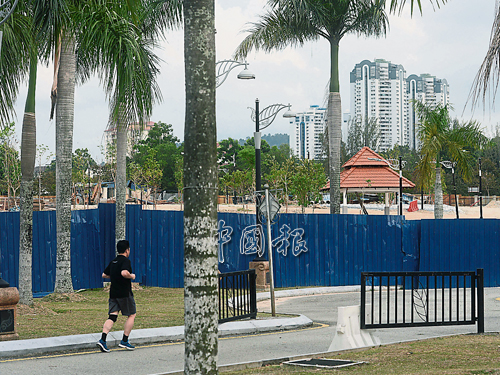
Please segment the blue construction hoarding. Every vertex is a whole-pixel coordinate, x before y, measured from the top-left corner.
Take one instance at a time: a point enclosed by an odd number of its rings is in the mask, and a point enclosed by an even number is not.
[[[292,214],[281,214],[278,221],[271,226],[275,287],[358,285],[361,271],[466,271],[485,268],[485,286],[499,286],[500,248],[499,243],[500,219],[459,219],[408,221],[400,216],[364,215]],[[127,205],[127,237],[131,243],[131,259],[138,281],[147,286],[183,287],[183,211],[144,210],[138,205]],[[115,254],[115,205],[102,203],[97,210],[72,211],[71,251],[73,284],[75,289],[95,288],[102,287],[102,271]],[[219,270],[225,272],[248,269],[249,262],[260,255],[267,258],[266,227],[256,227],[254,214],[218,213]],[[55,279],[56,245],[56,220],[54,211],[34,212],[33,241],[33,292],[43,294],[53,291]],[[19,212],[0,213],[0,268],[3,278],[14,286],[18,286],[19,240]]]

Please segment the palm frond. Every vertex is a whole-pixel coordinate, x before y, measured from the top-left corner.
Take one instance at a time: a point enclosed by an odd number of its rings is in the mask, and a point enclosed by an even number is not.
[[[21,2],[17,6],[13,14],[0,27],[0,29],[3,33],[0,57],[0,124],[8,124],[12,119],[15,114],[14,107],[21,83],[26,80],[29,70],[30,56],[36,53],[36,47],[33,35],[33,27],[32,16],[29,9],[25,3]]]
[[[79,34],[77,50],[78,62],[78,71],[81,81],[89,78],[91,74],[97,74],[110,102],[110,123],[116,122],[118,115],[118,109],[125,108],[122,114],[128,123],[133,122],[143,123],[149,118],[154,104],[161,100],[161,94],[156,79],[159,72],[159,65],[160,59],[153,53],[154,41],[140,32],[141,25],[135,25],[123,14],[118,13],[116,8],[108,7],[105,0],[87,1],[87,7],[83,10],[81,23],[82,27]]]
[[[406,3],[406,0],[391,0],[390,5],[390,12],[393,13],[397,13],[401,14],[403,10]],[[412,16],[413,14],[414,6],[417,5],[420,12],[422,15],[422,11],[421,0],[410,0],[410,11]],[[439,8],[440,6],[440,0],[430,0],[430,3],[435,7]],[[444,5],[447,1],[448,0],[441,0],[441,3]]]
[[[58,48],[59,42],[59,38],[63,29],[67,29],[72,25],[71,18],[70,1],[62,0],[29,0],[33,3],[34,17],[34,21],[36,28],[37,38],[42,44],[44,59],[50,59],[51,54]]]
[[[149,0],[145,6],[145,10],[141,29],[144,34],[157,39],[165,30],[176,29],[182,26],[183,18],[182,19],[183,11],[183,0]]]
[[[385,0],[374,0],[370,1],[366,1],[350,2],[352,3],[345,17],[344,26],[344,30],[342,36],[353,32],[362,37],[362,35],[380,37],[385,35],[389,27],[389,23],[387,15],[384,10]]]
[[[487,95],[490,95],[492,102],[494,102],[498,88],[500,77],[500,6],[497,1],[495,19],[492,28],[489,47],[486,55],[476,75],[468,98],[467,103],[470,101],[473,108],[478,104],[478,100],[482,97],[483,105],[485,104]]]
[[[284,12],[285,8],[275,8],[261,17],[260,22],[251,23],[252,27],[244,31],[251,33],[249,34],[238,47],[234,55],[235,59],[241,59],[246,57],[252,49],[268,52],[275,50],[282,50],[289,46],[295,47],[303,45],[306,41],[318,39],[320,35],[327,37],[325,33],[315,25],[309,22],[306,16],[295,13],[290,15]]]
[[[385,0],[362,0],[358,1],[346,0],[329,1],[307,0],[272,0],[268,2],[270,8],[267,13],[262,16],[258,22],[252,23],[250,28],[244,30],[250,33],[239,46],[234,54],[234,58],[245,58],[252,49],[268,52],[275,50],[281,50],[289,46],[295,47],[301,46],[308,41],[313,41],[323,37],[331,43],[337,44],[344,35],[355,32],[359,35],[373,35],[377,36],[384,35],[388,26],[388,21],[384,10]]]

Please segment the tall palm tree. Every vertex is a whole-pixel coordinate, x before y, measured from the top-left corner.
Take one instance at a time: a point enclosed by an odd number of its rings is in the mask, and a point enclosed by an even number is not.
[[[151,114],[153,104],[161,99],[160,91],[156,82],[159,60],[152,50],[155,44],[154,33],[145,33],[143,27],[148,18],[146,2],[135,0],[129,9],[107,0],[88,1],[82,12],[81,24],[93,26],[82,28],[78,43],[78,58],[81,74],[86,79],[90,73],[97,73],[105,88],[106,94],[110,101],[110,114],[109,123],[117,132],[116,214],[115,241],[125,239],[126,215],[126,168],[127,134],[128,125],[133,122],[144,124]]]
[[[452,123],[449,116],[449,105],[439,104],[435,106],[431,104],[425,104],[419,101],[415,101],[415,107],[420,123],[417,130],[420,147],[420,153],[421,159],[417,166],[418,179],[422,186],[429,186],[433,172],[435,176],[435,195],[434,216],[437,220],[443,218],[443,199],[441,179],[441,152],[446,151],[451,157],[453,162],[457,163],[459,173],[465,178],[470,178],[472,169],[472,155],[468,150],[485,144],[487,140],[481,131],[480,126],[477,122],[473,121],[462,124]]]
[[[253,23],[251,28],[247,30],[250,34],[244,40],[236,50],[235,57],[240,58],[246,57],[252,49],[261,49],[267,52],[274,50],[281,50],[289,46],[301,46],[308,41],[315,41],[321,38],[326,39],[330,45],[330,59],[331,63],[327,119],[329,142],[330,207],[330,213],[340,213],[340,170],[341,128],[342,118],[339,78],[339,43],[344,35],[354,33],[359,35],[374,36],[385,35],[388,22],[384,8],[385,0],[269,0],[268,5],[270,9],[259,22]]]
[[[184,374],[217,374],[218,332],[218,263],[216,234],[217,230],[217,167],[215,87],[215,12],[214,0],[184,0],[184,50],[186,99],[184,145],[184,197],[185,201],[184,216],[184,288],[185,310],[185,335]]]
[[[34,7],[35,26],[38,30],[38,35],[43,37],[44,57],[54,56],[54,82],[51,94],[52,100],[51,120],[55,109],[56,119],[56,211],[57,245],[55,291],[61,293],[73,291],[71,275],[71,255],[70,251],[71,235],[71,177],[74,113],[74,98],[76,82],[75,77],[76,64],[74,24],[71,17],[78,12],[77,6],[81,3],[76,0],[30,0]]]
[[[32,9],[23,1],[17,8],[9,20],[1,26],[4,33],[2,55],[0,59],[0,123],[8,122],[18,91],[20,82],[25,78],[28,71],[28,90],[22,128],[21,155],[20,219],[19,279],[20,302],[29,306],[33,304],[32,283],[32,253],[33,179],[35,163],[36,141],[35,95],[38,57],[37,45],[34,36]]]

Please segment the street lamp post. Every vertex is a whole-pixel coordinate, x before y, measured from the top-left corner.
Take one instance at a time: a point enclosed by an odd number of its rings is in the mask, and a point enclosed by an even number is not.
[[[231,71],[237,67],[241,66],[245,66],[244,70],[238,74],[237,78],[246,80],[251,79],[255,79],[255,74],[249,71],[247,62],[241,62],[233,60],[224,60],[216,62],[216,89],[226,80],[229,73]]]
[[[482,201],[482,181],[481,162],[481,157],[479,157],[479,195],[480,213],[480,218],[483,218]]]
[[[399,207],[399,215],[403,216],[402,190],[403,192],[402,181],[402,169],[407,161],[402,161],[402,157],[400,155],[398,159],[399,160],[391,159],[387,159],[389,160],[377,158],[368,158],[368,160],[373,160],[385,162],[391,169],[395,170],[399,170],[399,197],[398,201]]]
[[[283,115],[284,118],[295,118],[295,113],[291,111],[291,105],[277,104],[270,105],[261,111],[259,107],[259,100],[256,99],[255,104],[255,109],[250,107],[248,108],[252,110],[251,118],[255,123],[254,144],[255,142],[255,163],[256,175],[255,179],[256,189],[256,223],[259,229],[261,226],[261,221],[258,212],[260,201],[258,193],[261,192],[261,135],[260,131],[268,127],[275,119],[280,111],[286,108],[288,109]],[[265,260],[258,257],[253,260],[256,261]],[[261,122],[264,126],[260,126]],[[259,239],[256,243],[260,243]],[[256,232],[260,235],[258,231]]]
[[[455,171],[454,169],[456,165],[456,162],[446,161],[441,161],[440,163],[446,168],[451,169],[452,173],[452,175],[454,190],[455,205],[456,211],[456,217],[458,220],[459,216],[459,212],[457,196],[456,190],[455,175]]]

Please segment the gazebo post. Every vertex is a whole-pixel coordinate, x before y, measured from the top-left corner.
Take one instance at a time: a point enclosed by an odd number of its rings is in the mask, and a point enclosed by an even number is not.
[[[390,211],[389,198],[389,192],[385,192],[385,200],[384,215],[390,215]]]
[[[343,189],[342,191],[343,195],[343,203],[341,213],[344,214],[348,214],[347,197],[347,189]]]

